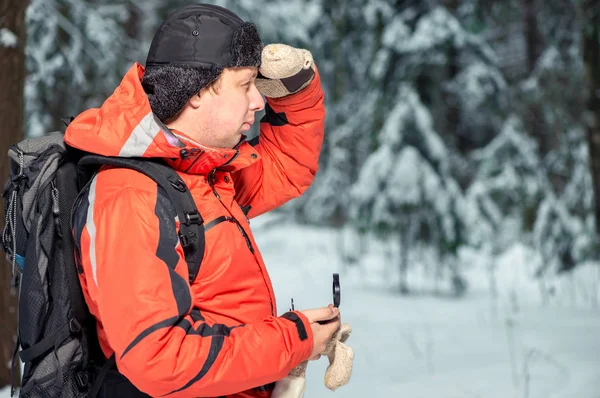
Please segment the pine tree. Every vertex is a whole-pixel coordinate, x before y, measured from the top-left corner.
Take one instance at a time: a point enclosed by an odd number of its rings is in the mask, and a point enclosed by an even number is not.
[[[475,245],[490,246],[493,253],[499,253],[514,242],[524,240],[526,232],[531,232],[535,221],[537,207],[551,191],[541,165],[536,141],[526,134],[522,121],[515,115],[509,117],[499,135],[483,148],[473,152],[471,158],[477,171],[474,179],[466,192],[470,216],[469,231]]]
[[[303,197],[295,201],[302,219],[310,222],[341,226],[348,220],[349,190],[358,176],[360,168],[373,148],[378,131],[374,128],[380,84],[374,80],[369,71],[378,62],[374,57],[381,44],[381,37],[383,28],[394,11],[389,3],[374,0],[362,1],[352,0],[333,2],[317,0],[315,4],[322,10],[309,30],[310,38],[309,45],[315,56],[324,87],[327,113],[325,129],[326,133],[320,160],[320,169],[313,184]]]
[[[590,156],[590,166],[595,196],[594,212],[596,217],[595,224],[596,233],[600,234],[600,14],[599,7],[596,1],[590,0],[581,1],[581,12],[583,19],[581,29],[582,51],[582,56],[584,65],[585,91],[586,110],[584,120],[587,133]]]
[[[469,215],[464,205],[460,185],[468,185],[471,176],[457,173],[457,166],[466,164],[457,150],[467,151],[496,135],[502,126],[507,99],[507,85],[498,67],[494,52],[477,33],[468,31],[451,11],[441,5],[430,7],[426,2],[395,10],[386,21],[381,33],[381,46],[375,55],[369,73],[379,90],[376,94],[372,126],[381,136],[380,145],[365,163],[353,192],[366,191],[355,196],[356,206],[354,217],[361,227],[378,231],[390,230],[406,234],[408,230],[420,231],[400,240],[424,242],[439,251],[442,258],[450,259],[459,246],[467,242],[465,227]],[[401,192],[411,192],[404,183],[414,186],[413,191],[422,193],[422,204],[408,206],[388,192],[392,184],[374,185],[381,178],[391,178],[392,166],[384,166],[386,161],[397,166],[397,159],[403,159],[403,164],[409,164],[407,158],[415,162],[414,168],[422,170],[424,180],[438,181],[436,200],[427,199],[426,190],[417,184],[421,179],[413,180],[408,168],[392,185],[403,187]],[[391,219],[402,220],[402,225],[384,220]],[[407,147],[415,148],[417,152],[404,152]],[[419,214],[426,216],[428,221],[422,222]],[[464,137],[473,137],[469,143]],[[381,204],[387,200],[391,201],[386,205]],[[378,215],[385,209],[384,216]],[[462,141],[455,138],[463,136]]]
[[[352,218],[360,230],[371,231],[382,239],[395,239],[399,242],[401,257],[399,262],[401,279],[401,291],[405,292],[409,290],[405,280],[411,248],[418,240],[435,249],[439,254],[441,265],[449,257],[454,256],[459,246],[463,243],[464,225],[464,208],[459,186],[449,173],[448,151],[444,143],[433,128],[433,120],[430,112],[423,104],[415,90],[409,85],[402,85],[394,102],[396,105],[387,118],[380,135],[380,145],[369,157],[361,170],[358,180],[352,189]],[[465,288],[457,281],[456,289]]]
[[[29,39],[26,51],[27,76],[25,89],[26,107],[26,127],[28,135],[39,136],[56,129],[63,129],[61,118],[73,116],[90,107],[99,106],[112,92],[120,80],[123,73],[137,59],[140,52],[135,42],[125,34],[125,26],[130,14],[125,4],[114,4],[106,2],[63,0],[33,0],[27,10],[26,19]]]
[[[582,127],[572,127],[561,137],[562,141],[559,147],[548,155],[548,162],[551,166],[550,175],[560,175],[565,188],[557,195],[549,194],[540,205],[536,217],[533,234],[533,244],[544,260],[543,265],[538,271],[538,275],[571,270],[579,263],[597,258],[597,246],[595,239],[594,193],[590,168],[588,144],[585,133]]]

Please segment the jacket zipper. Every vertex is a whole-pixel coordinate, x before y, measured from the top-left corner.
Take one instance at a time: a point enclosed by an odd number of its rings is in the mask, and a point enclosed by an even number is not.
[[[221,200],[220,196],[217,191],[215,185],[215,177],[216,169],[214,169],[209,172],[207,180],[211,189],[223,207],[229,212],[227,208]],[[231,217],[230,221],[236,223],[237,226],[245,240],[249,250],[255,256],[255,251],[250,240],[248,235],[239,222],[235,217]],[[270,299],[271,313],[275,317],[275,310],[273,300],[272,298]],[[270,296],[272,292],[265,280],[265,284]],[[230,162],[234,159],[239,155],[239,150],[236,155],[230,161]],[[261,268],[261,273],[265,272]],[[263,280],[265,277],[263,274]]]
[[[217,191],[215,187],[215,177],[216,169],[212,169],[208,175],[208,183],[212,190],[214,195],[218,198],[220,202],[221,199],[220,196]]]
[[[240,232],[244,238],[246,242],[248,248],[252,254],[256,254],[248,235],[239,222],[235,217],[226,217],[228,221],[234,222],[237,226]],[[221,203],[223,207],[227,210],[226,206],[221,202],[221,198],[215,186],[215,177],[216,169],[212,169],[208,176],[208,182],[210,187],[214,194]],[[224,221],[226,220],[221,220]]]
[[[221,222],[232,221],[232,217],[228,216],[221,216],[217,218],[207,223],[206,223],[204,228],[205,232],[209,230],[215,226],[221,223]]]

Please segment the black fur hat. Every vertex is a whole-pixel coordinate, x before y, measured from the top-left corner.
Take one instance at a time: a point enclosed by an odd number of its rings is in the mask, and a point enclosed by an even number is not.
[[[232,12],[222,7],[206,4],[194,4],[182,8],[171,14],[159,28],[154,37],[146,61],[146,71],[141,83],[148,96],[152,110],[161,121],[166,122],[178,114],[189,99],[203,88],[218,79],[223,69],[229,67],[260,66],[263,44],[255,25],[244,21]]]

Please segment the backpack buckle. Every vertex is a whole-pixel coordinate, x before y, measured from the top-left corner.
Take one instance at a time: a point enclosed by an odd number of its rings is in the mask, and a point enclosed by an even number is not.
[[[186,186],[184,182],[182,180],[178,179],[170,179],[169,181],[173,187],[177,190],[181,192],[185,192],[186,190]]]
[[[192,224],[202,225],[203,221],[200,215],[196,210],[195,212],[191,213],[184,213],[185,219],[184,223],[188,226]]]
[[[89,384],[89,376],[87,372],[81,371],[76,373],[75,378],[76,383],[80,389],[82,389],[86,388]]]
[[[185,234],[180,233],[179,236],[181,243],[182,247],[187,247],[191,244],[195,242],[197,240],[197,236],[194,232],[190,232]]]
[[[69,322],[69,330],[73,333],[78,333],[82,328],[81,324],[78,322],[76,318],[71,318],[71,319]]]

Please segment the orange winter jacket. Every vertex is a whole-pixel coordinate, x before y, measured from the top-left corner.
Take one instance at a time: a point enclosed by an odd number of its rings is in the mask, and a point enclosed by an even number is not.
[[[119,86],[100,108],[84,111],[67,128],[64,139],[70,146],[105,156],[164,158],[186,183],[205,222],[206,251],[197,277],[190,286],[183,250],[177,236],[179,223],[172,205],[149,177],[128,169],[104,168],[94,177],[74,211],[73,232],[83,272],[80,276],[86,302],[95,318],[101,347],[106,357],[115,354],[118,370],[140,390],[152,396],[187,397],[269,397],[271,392],[255,388],[280,379],[312,353],[313,341],[311,327],[302,312],[290,312],[278,317],[273,287],[242,208],[249,209],[248,218],[265,213],[302,194],[312,182],[316,172],[323,138],[325,113],[318,71],[309,86],[298,93],[281,99],[268,99],[258,141],[252,144],[245,140],[232,149],[211,149],[194,144],[181,133],[169,134],[154,118],[146,95],[140,83],[145,68],[136,63],[127,73]]]

